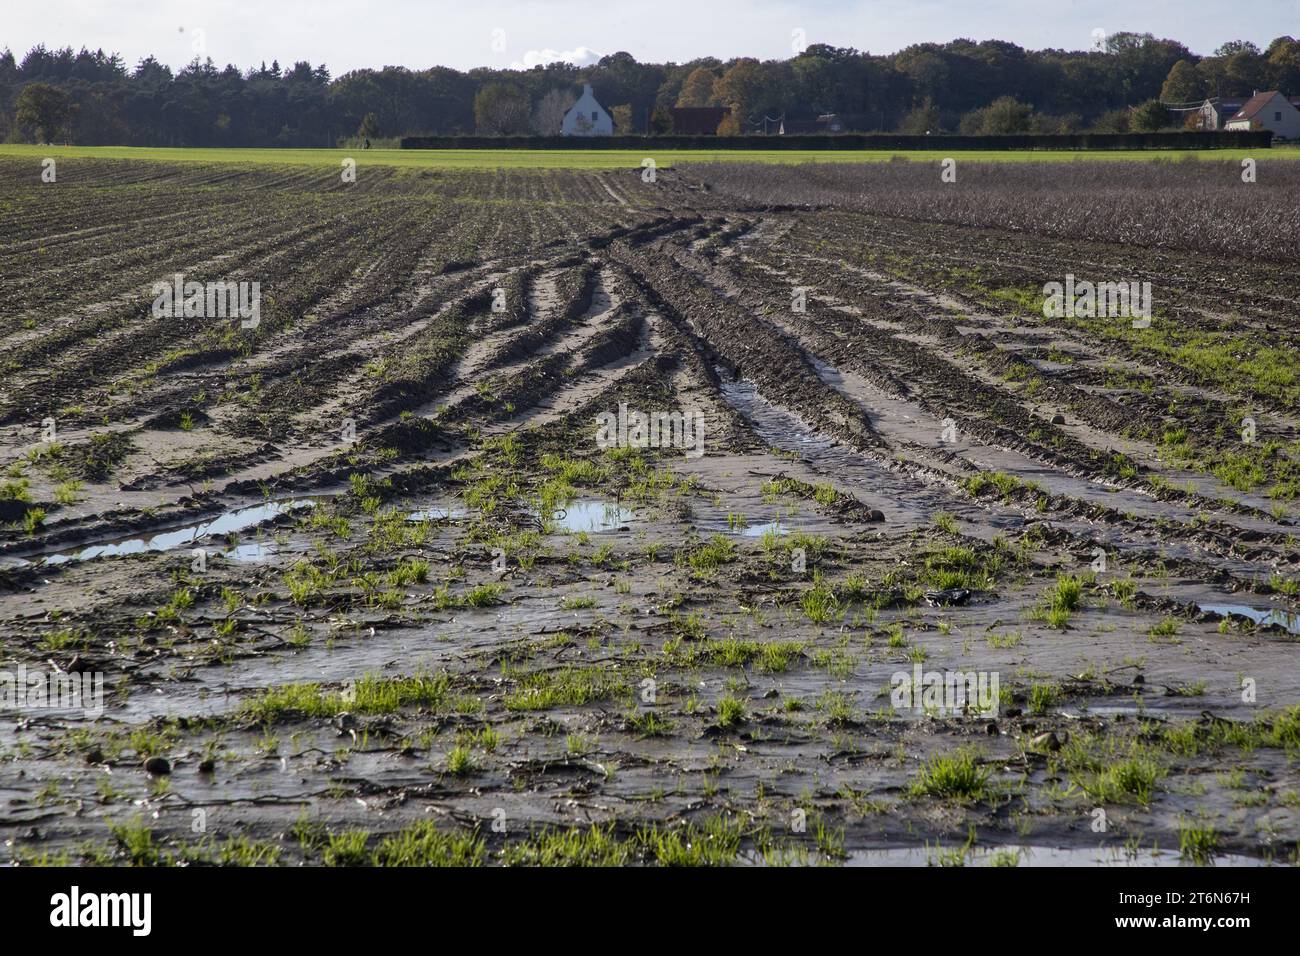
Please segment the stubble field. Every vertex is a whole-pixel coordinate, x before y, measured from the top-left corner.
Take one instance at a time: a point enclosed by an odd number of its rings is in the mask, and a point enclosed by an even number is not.
[[[1242,182],[1240,161],[981,164],[958,158],[956,182],[943,182],[938,158],[869,165],[694,165],[644,170],[480,170],[359,164],[355,183],[324,166],[211,164],[66,157],[46,183],[36,156],[0,156],[0,670],[104,676],[103,712],[41,706],[0,710],[0,858],[23,863],[419,864],[704,863],[1294,863],[1300,848],[1300,555],[1299,166],[1261,158],[1256,183]],[[1152,284],[1151,322],[1103,316],[1044,317],[1043,286],[1067,277]],[[258,320],[155,315],[156,282],[258,282]],[[650,447],[597,424],[619,411],[702,423],[687,447]],[[894,685],[963,674],[997,686],[992,699],[953,708],[940,696],[901,703]]]

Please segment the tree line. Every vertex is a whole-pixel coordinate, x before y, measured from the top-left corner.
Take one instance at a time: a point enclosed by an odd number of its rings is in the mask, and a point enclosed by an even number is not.
[[[15,142],[68,142],[82,145],[324,147],[364,137],[383,144],[403,135],[546,135],[558,133],[559,121],[586,81],[614,118],[619,133],[672,133],[672,106],[723,106],[731,108],[718,130],[721,135],[772,131],[776,121],[836,114],[848,131],[1000,133],[1150,130],[1179,125],[1184,116],[1167,108],[1215,96],[1239,96],[1269,88],[1300,95],[1300,41],[1280,36],[1262,50],[1249,41],[1230,40],[1208,56],[1197,56],[1181,43],[1147,34],[1122,33],[1103,38],[1091,51],[1028,50],[1004,41],[923,43],[883,56],[818,43],[785,60],[703,58],[686,63],[646,64],[621,51],[584,68],[561,62],[526,70],[385,67],[355,70],[334,78],[324,64],[263,65],[245,70],[197,58],[178,72],[148,56],[129,69],[118,54],[36,46],[19,63],[7,47],[0,55],[0,140]]]

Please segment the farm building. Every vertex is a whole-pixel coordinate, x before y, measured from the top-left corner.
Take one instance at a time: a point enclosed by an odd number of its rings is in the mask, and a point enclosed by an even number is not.
[[[1255,94],[1239,111],[1226,121],[1224,128],[1228,130],[1270,130],[1279,138],[1300,139],[1300,112],[1291,100],[1278,91],[1269,91]]]
[[[590,84],[584,84],[583,94],[564,116],[561,125],[561,134],[567,136],[608,136],[613,134],[613,121],[607,111],[596,101]]]
[[[674,107],[669,109],[672,119],[672,133],[691,135],[708,135],[715,134],[720,124],[730,113],[730,107]]]
[[[1222,130],[1226,122],[1244,106],[1248,97],[1238,97],[1224,98],[1214,97],[1204,101],[1197,113],[1196,127],[1205,130]]]

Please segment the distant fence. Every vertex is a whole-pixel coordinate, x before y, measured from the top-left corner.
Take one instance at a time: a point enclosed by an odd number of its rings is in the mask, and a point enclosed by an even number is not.
[[[1235,148],[1270,148],[1273,132],[1232,130],[1137,133],[1086,133],[1055,135],[971,135],[835,134],[748,136],[679,135],[644,136],[632,135],[604,136],[415,136],[401,138],[402,149],[616,149],[651,150],[655,149],[770,150],[923,150],[952,151],[969,150],[1182,150]]]

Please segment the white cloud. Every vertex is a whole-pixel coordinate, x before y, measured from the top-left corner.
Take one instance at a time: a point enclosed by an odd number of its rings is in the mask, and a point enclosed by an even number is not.
[[[539,65],[543,66],[557,62],[565,62],[578,66],[586,66],[596,64],[603,55],[585,46],[579,46],[572,50],[566,51],[560,51],[548,48],[540,50],[529,50],[523,54],[522,60],[512,62],[511,68],[518,70],[530,69]]]

